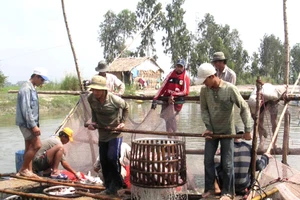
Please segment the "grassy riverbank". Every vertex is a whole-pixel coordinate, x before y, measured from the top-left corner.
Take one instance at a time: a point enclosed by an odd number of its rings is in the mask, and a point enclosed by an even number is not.
[[[42,113],[52,113],[52,114],[64,112],[68,113],[71,109],[75,106],[79,99],[79,96],[67,95],[39,95],[40,111]],[[8,90],[17,90],[20,88],[18,87],[10,87],[8,88],[1,88],[0,91],[0,120],[4,120],[8,116],[15,115],[17,98],[17,94],[15,93],[8,93]]]

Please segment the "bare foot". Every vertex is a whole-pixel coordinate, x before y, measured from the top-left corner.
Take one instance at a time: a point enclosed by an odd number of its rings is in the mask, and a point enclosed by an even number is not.
[[[214,196],[214,192],[210,191],[208,191],[202,194],[202,198],[207,198],[213,196]]]

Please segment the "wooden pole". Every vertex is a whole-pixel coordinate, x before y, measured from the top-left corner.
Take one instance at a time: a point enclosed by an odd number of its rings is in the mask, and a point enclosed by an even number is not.
[[[259,195],[251,199],[253,200],[257,200],[264,199],[264,198],[274,194],[278,192],[278,189],[276,188],[274,188],[266,192],[262,193]]]
[[[105,187],[98,185],[92,185],[77,183],[72,182],[68,181],[57,181],[53,179],[43,178],[35,178],[25,177],[21,176],[11,175],[11,177],[15,177],[13,178],[28,180],[41,183],[44,183],[56,185],[62,185],[75,187],[80,188],[88,189],[101,190],[105,190]]]
[[[0,192],[3,193],[17,195],[23,197],[33,198],[40,199],[48,199],[52,200],[50,199],[56,200],[60,199],[61,200],[69,200],[69,198],[57,197],[52,197],[47,195],[35,193],[29,193],[17,191],[10,189],[0,189]]]
[[[257,148],[257,141],[258,129],[260,112],[261,100],[261,89],[262,87],[260,77],[257,77],[256,84],[257,91],[256,96],[257,94],[256,101],[256,110],[254,120],[254,125],[253,136],[251,154],[251,183],[253,184],[255,180],[256,166]]]
[[[284,81],[287,86],[289,83],[289,66],[290,60],[289,49],[288,30],[287,20],[287,16],[286,9],[287,11],[286,2],[288,0],[283,0],[283,10],[284,26],[285,44],[285,77]],[[287,155],[289,143],[289,132],[290,126],[289,128],[290,122],[289,118],[290,116],[289,111],[287,107],[287,110],[285,114],[284,129],[283,141],[282,148],[283,148],[282,161],[285,164],[287,164]]]
[[[201,135],[203,134],[195,133],[175,132],[154,131],[139,130],[133,129],[118,129],[106,128],[103,130],[115,131],[131,133],[140,134],[145,134],[158,135],[173,136],[177,136],[194,137],[206,137]],[[242,134],[234,135],[228,135],[216,134],[212,134],[211,137],[214,138],[242,138]],[[93,125],[97,130],[98,126],[99,125]],[[87,124],[84,124],[85,127],[88,127],[89,124],[85,123]]]
[[[79,84],[82,92],[83,90],[84,92],[84,88],[81,80],[81,77],[79,69],[76,55],[75,50],[73,45],[71,36],[70,31],[68,25],[66,13],[65,11],[64,0],[61,0],[62,5],[62,9],[65,23],[66,28],[69,40],[70,45],[72,50],[74,60],[76,69],[79,82]]]

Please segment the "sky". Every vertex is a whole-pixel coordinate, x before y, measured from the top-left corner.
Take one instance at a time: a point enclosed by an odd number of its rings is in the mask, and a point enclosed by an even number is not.
[[[8,81],[15,84],[19,81],[29,80],[34,68],[39,67],[47,68],[50,81],[60,82],[64,76],[72,74],[77,75],[74,61],[68,38],[63,16],[61,5],[61,0],[0,0],[0,70],[6,76],[8,76]],[[263,36],[273,34],[283,42],[284,38],[283,15],[283,0],[205,0],[185,0],[183,7],[186,11],[184,18],[188,28],[191,32],[195,31],[197,22],[201,21],[206,13],[213,15],[216,23],[224,25],[228,24],[232,30],[237,28],[244,47],[250,55],[258,49]],[[99,26],[103,19],[103,15],[109,10],[113,10],[116,14],[125,8],[135,12],[138,0],[113,0],[105,1],[99,0],[65,0],[65,8],[69,27],[82,79],[89,79],[96,73],[95,69],[97,62],[103,59],[103,50],[98,40],[98,36]],[[300,42],[299,12],[300,4],[300,0],[287,0],[287,13],[289,37],[289,42],[291,47]],[[158,64],[167,72],[170,71],[170,57],[165,55],[159,41],[157,41]],[[172,0],[159,0],[164,6]],[[135,44],[133,43],[130,48],[134,48]]]

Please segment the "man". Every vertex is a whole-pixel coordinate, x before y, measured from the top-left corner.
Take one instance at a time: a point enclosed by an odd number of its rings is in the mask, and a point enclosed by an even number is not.
[[[60,179],[67,179],[67,176],[61,173],[58,169],[59,163],[61,163],[61,164],[64,168],[65,169],[73,174],[79,179],[81,178],[79,174],[77,175],[76,171],[71,167],[65,159],[64,153],[64,149],[63,145],[68,143],[69,141],[73,143],[73,132],[70,128],[66,127],[61,131],[60,130],[58,137],[56,136],[48,138],[42,142],[42,146],[36,154],[33,161],[33,169],[36,173],[43,172],[48,173],[46,172],[51,172],[50,175],[51,178]]]
[[[251,145],[245,142],[240,139],[235,139],[234,142],[234,163],[235,185],[235,193],[238,195],[245,195],[250,188],[251,184],[251,149],[252,149]],[[271,155],[267,154],[265,154],[261,156],[261,158],[256,160],[256,171],[260,171],[262,170],[268,165],[269,161],[269,157],[271,157]],[[222,189],[223,182],[222,177],[223,170],[220,164],[218,166],[218,163],[216,169],[218,177],[217,179],[218,184],[216,186],[215,191],[220,191],[220,187]]]
[[[234,190],[233,155],[234,146],[233,143],[233,139],[217,139],[219,138],[212,139],[211,135],[216,134],[235,135],[235,129],[233,115],[234,104],[240,108],[240,115],[245,127],[245,132],[243,135],[244,139],[251,140],[251,121],[250,112],[247,104],[240,94],[236,86],[221,79],[217,76],[215,68],[209,63],[200,64],[198,71],[198,78],[200,83],[204,83],[206,85],[201,88],[200,95],[201,116],[207,130],[201,135],[206,136],[204,154],[205,176],[205,188],[203,196],[204,198],[208,197],[214,193],[215,168],[214,157],[220,141],[222,166],[224,170],[223,177],[222,177],[224,184],[223,184],[221,200],[233,199],[235,193]]]
[[[120,173],[121,169],[120,160],[119,162],[122,139],[122,133],[119,131],[115,131],[107,130],[107,128],[122,129],[128,116],[128,111],[129,107],[127,103],[120,97],[109,92],[106,83],[106,78],[97,75],[92,78],[92,83],[87,87],[91,88],[92,93],[88,96],[88,101],[90,105],[92,113],[92,124],[89,124],[88,129],[91,130],[95,130],[94,124],[98,126],[99,142],[99,153],[100,161],[103,173],[106,190],[102,192],[104,194],[113,195],[117,194],[117,191],[122,188],[123,184],[123,180]]]
[[[47,76],[47,71],[43,68],[36,68],[33,72],[29,81],[28,81],[22,85],[18,93],[16,109],[16,125],[19,126],[20,130],[23,135],[25,142],[24,161],[18,173],[17,174],[22,176],[29,177],[38,177],[32,171],[32,160],[37,151],[41,148],[41,143],[40,139],[41,131],[39,127],[39,101],[37,92],[35,88],[41,86],[44,82],[49,80]]]
[[[184,97],[189,94],[190,80],[187,73],[185,69],[185,62],[183,59],[179,59],[176,65],[174,70],[168,74],[161,87],[153,99],[152,105],[151,109],[155,109],[157,105],[157,101],[160,96],[164,97],[164,103],[162,106],[162,117],[165,119],[167,132],[176,132],[177,128],[177,117],[182,108],[184,101]],[[170,115],[166,115],[168,105],[173,105],[174,109]]]
[[[130,161],[131,147],[126,143],[122,142],[121,147],[120,163],[121,165],[121,174],[123,179],[125,183],[127,188],[130,188],[130,181],[125,182],[131,178],[128,176],[130,168]],[[99,156],[98,157],[95,163],[94,164],[94,171],[97,172],[102,181],[104,181],[102,169]]]
[[[123,82],[114,75],[109,73],[107,73],[109,67],[108,66],[106,62],[102,60],[103,61],[99,61],[97,67],[94,69],[99,73],[97,74],[106,78],[106,86],[109,90],[112,93],[120,96],[124,94],[125,88],[125,86]]]
[[[264,151],[264,147],[265,137],[266,139],[268,134],[264,126],[264,124],[265,112],[269,111],[270,116],[270,120],[272,127],[272,132],[274,133],[276,129],[277,125],[278,107],[278,102],[279,104],[281,98],[283,98],[286,93],[286,86],[279,86],[275,87],[275,86],[269,83],[263,83],[263,82],[259,80],[259,82],[262,86],[261,95],[261,100],[262,100],[260,108],[259,123],[258,128],[259,138],[260,142],[258,147],[258,151]],[[256,94],[257,92],[256,87],[252,92],[249,98],[248,102],[250,109],[252,118],[255,119],[256,105]],[[275,149],[276,147],[276,142],[277,138],[275,138],[274,145]]]
[[[223,52],[217,52],[213,54],[213,56],[212,63],[216,69],[217,73],[217,76],[221,79],[228,82],[233,84],[234,86],[236,83],[236,73],[225,64],[227,64],[227,60]]]

